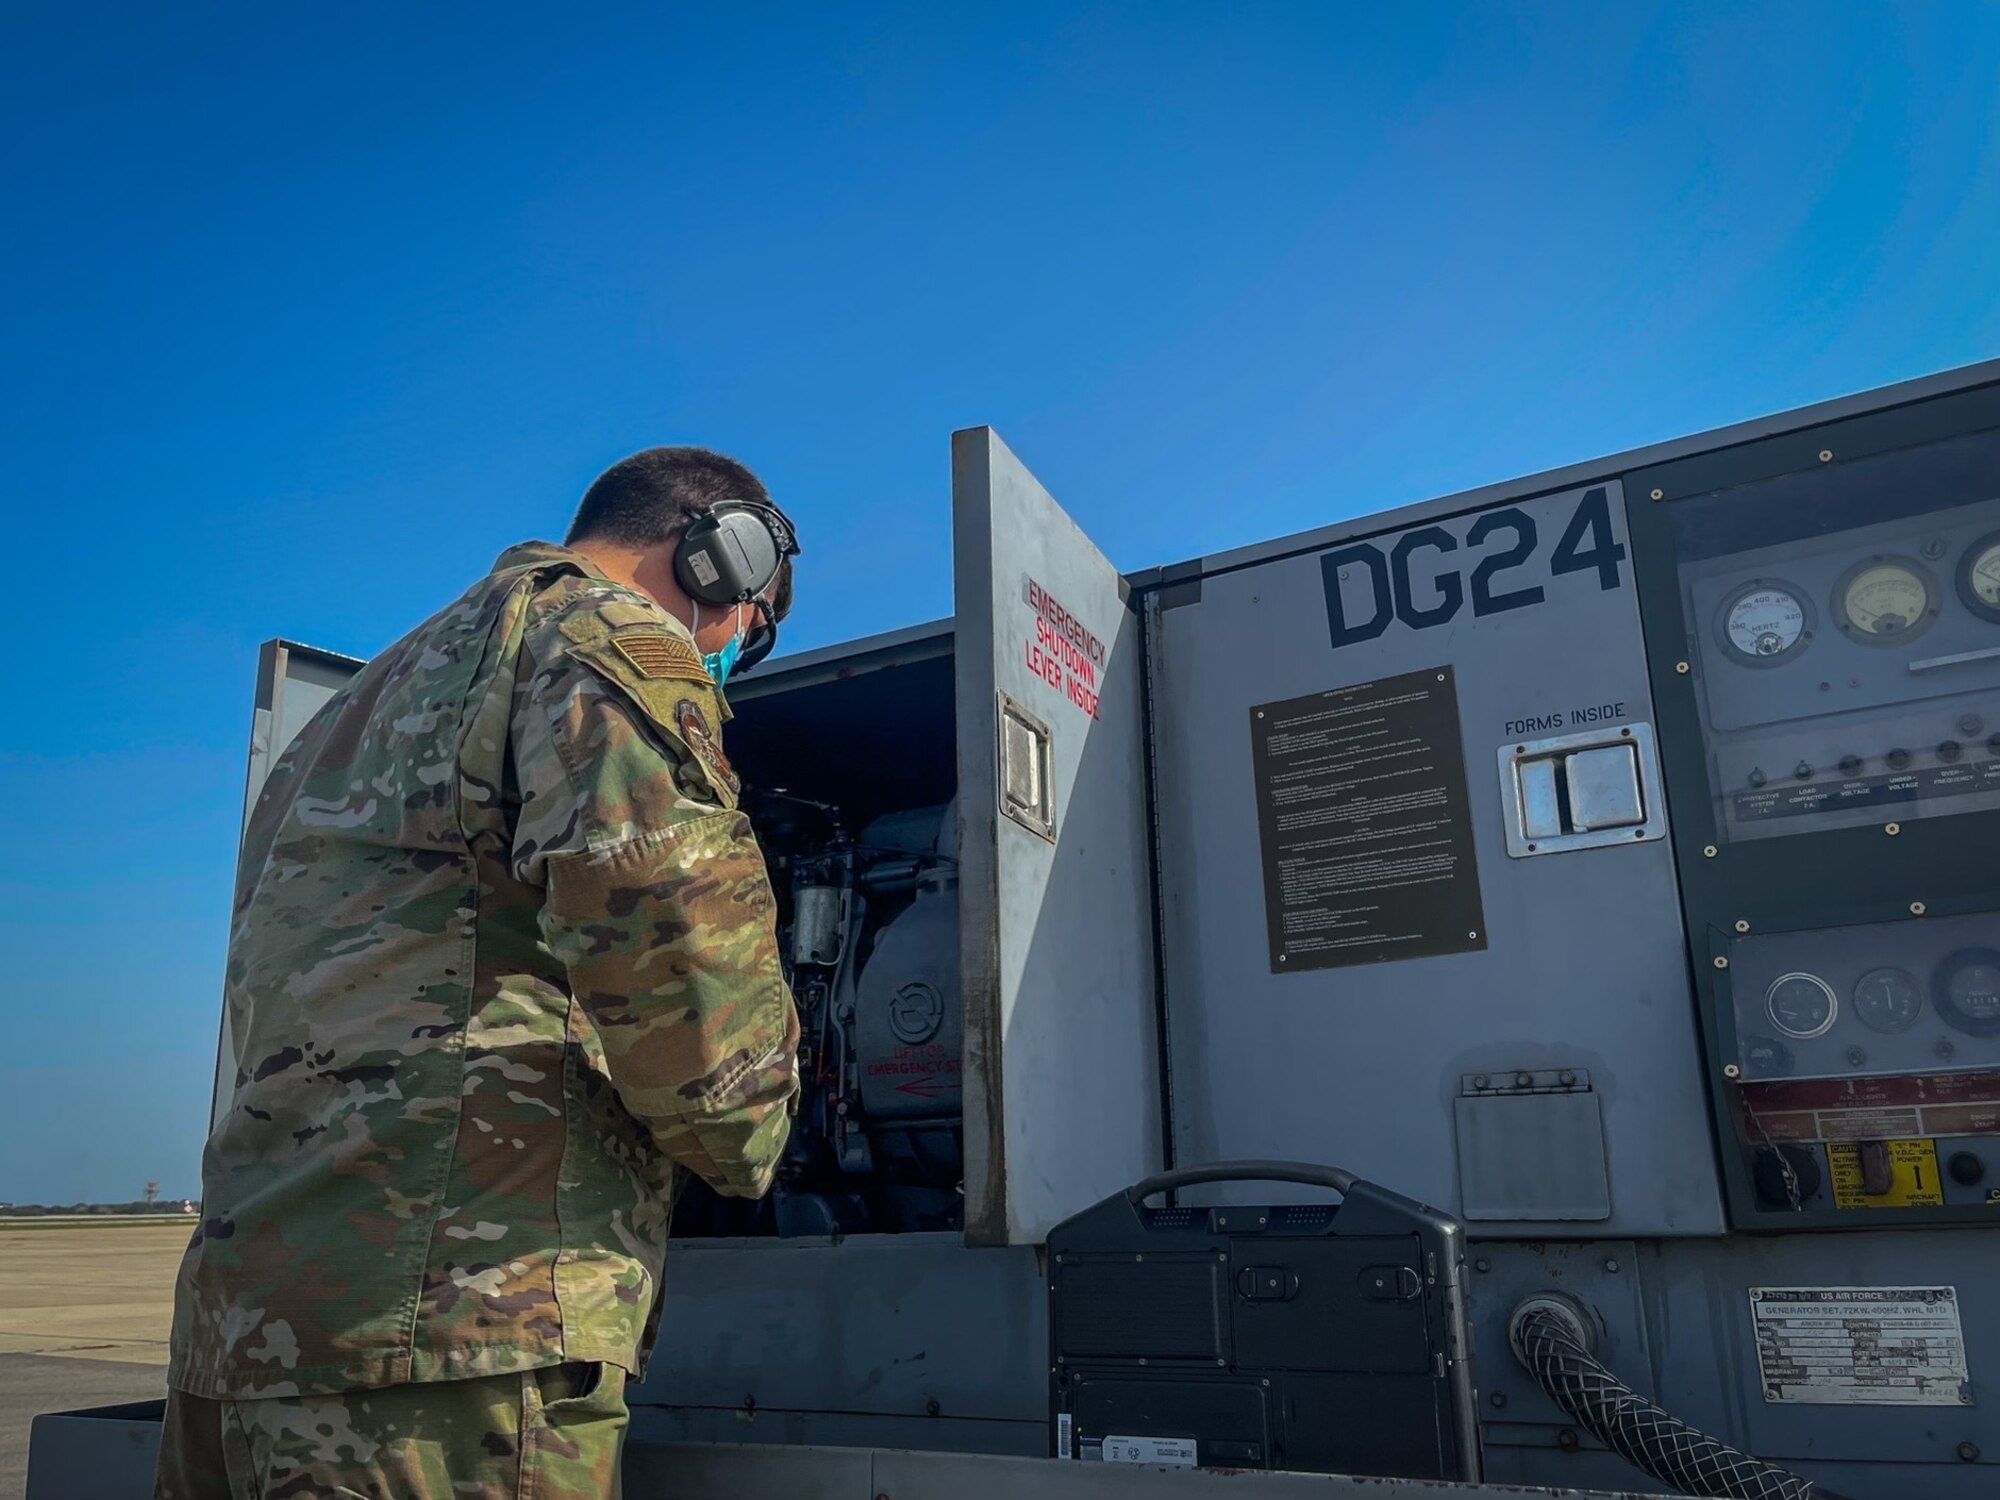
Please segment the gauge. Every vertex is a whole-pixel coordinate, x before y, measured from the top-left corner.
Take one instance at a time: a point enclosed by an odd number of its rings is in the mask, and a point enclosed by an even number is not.
[[[1814,618],[1806,592],[1776,579],[1752,579],[1729,596],[1717,619],[1719,640],[1731,658],[1741,664],[1768,666],[1793,658],[1811,642]]]
[[[1911,558],[1884,555],[1871,557],[1850,568],[1836,584],[1833,599],[1834,616],[1839,629],[1850,638],[1873,645],[1899,645],[1920,636],[1937,617],[1939,605],[1936,581],[1928,568]]]
[[[1884,967],[1867,972],[1857,981],[1852,994],[1856,1014],[1865,1025],[1879,1032],[1892,1033],[1904,1031],[1914,1024],[1922,1010],[1922,991],[1914,978],[1902,968]]]
[[[2000,1036],[2000,951],[1984,947],[1962,949],[1947,956],[1939,965],[1932,978],[1932,996],[1940,1016],[1955,1029],[1976,1037]]]
[[[1830,1030],[1837,1015],[1837,999],[1830,985],[1814,974],[1796,972],[1781,976],[1770,985],[1766,997],[1766,1011],[1775,1026],[1787,1036],[1799,1039],[1817,1038]]]
[[[1957,585],[1961,600],[1972,613],[1988,621],[2000,623],[2000,530],[1982,536],[1965,549],[1958,566]]]

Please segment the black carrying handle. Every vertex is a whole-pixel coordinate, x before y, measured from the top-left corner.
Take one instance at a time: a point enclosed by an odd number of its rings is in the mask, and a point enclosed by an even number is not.
[[[1135,1206],[1151,1195],[1205,1183],[1246,1181],[1275,1181],[1333,1189],[1345,1197],[1359,1181],[1354,1173],[1341,1168],[1273,1160],[1254,1159],[1220,1162],[1171,1170],[1147,1178],[1125,1190],[1124,1196]]]

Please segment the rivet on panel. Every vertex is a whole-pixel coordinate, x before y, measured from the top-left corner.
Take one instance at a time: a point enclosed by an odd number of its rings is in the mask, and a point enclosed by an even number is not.
[[[1664,500],[1664,490],[1656,488],[1651,491],[1651,498],[1656,501]]]
[[[1925,903],[1921,901],[1911,902],[1909,908],[1911,915],[1920,917],[1924,915],[1927,909]]]
[[[1732,1079],[1740,1077],[1741,1070],[1738,1064],[1731,1063],[1726,1065],[1723,1070],[1725,1077]]]
[[[1818,458],[1822,462],[1832,462],[1834,455],[1831,449],[1824,449],[1819,452]]]
[[[1718,853],[1717,847],[1711,844],[1704,847],[1704,856],[1711,859],[1717,857]]]
[[[1891,822],[1884,825],[1884,831],[1887,836],[1896,836],[1900,834],[1900,824],[1896,822]]]
[[[1716,956],[1713,961],[1714,967],[1719,970],[1726,970],[1729,966],[1729,959],[1725,956]]]
[[[1690,666],[1688,662],[1684,660],[1676,663],[1675,671],[1679,674],[1686,675],[1690,670]]]
[[[1738,919],[1735,924],[1735,930],[1739,933],[1746,933],[1750,931],[1750,923],[1744,919]]]

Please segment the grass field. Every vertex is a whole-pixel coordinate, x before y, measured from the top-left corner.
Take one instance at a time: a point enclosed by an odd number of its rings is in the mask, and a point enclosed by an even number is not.
[[[175,1270],[192,1228],[187,1218],[134,1219],[0,1220],[0,1292],[0,1497],[12,1500],[23,1492],[30,1421],[41,1412],[152,1398],[163,1394]]]

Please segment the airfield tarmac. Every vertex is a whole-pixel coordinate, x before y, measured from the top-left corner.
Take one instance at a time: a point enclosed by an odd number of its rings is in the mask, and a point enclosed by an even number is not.
[[[31,1419],[38,1413],[157,1398],[164,1394],[174,1273],[192,1228],[189,1218],[0,1221],[0,1442],[0,1500],[17,1500],[24,1490]]]

